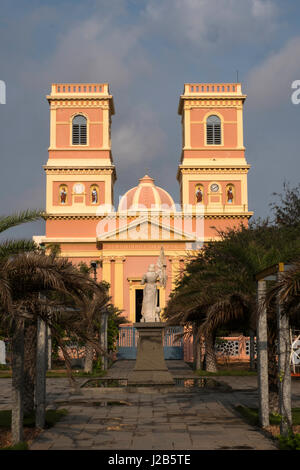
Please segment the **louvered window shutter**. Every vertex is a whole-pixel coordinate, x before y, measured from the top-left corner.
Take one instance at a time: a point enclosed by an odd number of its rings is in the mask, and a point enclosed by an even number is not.
[[[72,144],[75,145],[86,145],[87,143],[87,126],[86,119],[83,115],[78,115],[73,118],[72,125]]]
[[[206,128],[207,132],[206,140],[208,145],[221,145],[221,122],[219,117],[215,115],[214,115],[207,117],[207,124]]]

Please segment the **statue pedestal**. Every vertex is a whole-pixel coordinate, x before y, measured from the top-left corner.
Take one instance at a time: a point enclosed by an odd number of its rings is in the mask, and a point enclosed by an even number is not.
[[[163,342],[163,333],[165,326],[163,322],[140,322],[133,325],[139,331],[139,337],[137,351],[137,356],[135,366],[133,370],[128,376],[128,385],[138,384],[143,385],[175,384],[173,378],[167,367],[164,359]]]

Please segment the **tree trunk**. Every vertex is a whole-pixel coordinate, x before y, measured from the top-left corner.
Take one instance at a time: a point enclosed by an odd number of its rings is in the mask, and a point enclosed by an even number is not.
[[[47,364],[47,369],[50,370],[52,369],[52,343],[51,330],[49,326],[48,325],[47,330],[48,343],[47,346],[47,357],[48,355]]]
[[[267,344],[268,344],[267,321],[267,310],[264,303],[266,294],[266,280],[259,280],[257,284],[257,309],[258,313],[257,320],[257,359],[258,381],[259,407],[259,417],[260,425],[263,427],[269,426],[269,395],[268,372],[268,349]]]
[[[93,346],[89,343],[87,343],[85,347],[85,357],[84,368],[84,372],[88,373],[92,373],[93,369],[93,362],[94,350]]]
[[[276,320],[270,315],[268,318],[268,372],[269,394],[269,409],[270,413],[277,414],[279,413],[279,400],[278,379],[277,356],[276,333]]]
[[[208,333],[210,334],[206,334],[205,339],[205,370],[211,372],[217,372],[217,363],[214,345],[215,335],[212,333]]]
[[[291,347],[290,346],[290,341],[289,320],[287,315],[283,314],[281,305],[279,299],[277,299],[277,320],[278,342],[278,378],[279,402],[281,419],[280,428],[280,434],[287,437],[292,428],[292,419],[291,396],[291,381],[290,358]],[[280,279],[282,273],[278,273],[278,278]]]
[[[193,326],[193,366],[195,370],[201,370],[201,344],[200,337],[198,334],[198,327],[195,323]]]
[[[15,325],[15,329],[12,341],[12,418],[11,422],[12,440],[13,445],[23,441],[23,403],[24,381],[24,323],[22,321]]]
[[[102,370],[106,370],[107,368],[107,333],[108,319],[108,315],[105,313],[103,313],[101,319],[101,324],[100,341],[100,345],[104,353],[104,354],[101,355],[101,366]]]
[[[34,412],[34,399],[35,387],[36,365],[36,355],[37,333],[37,322],[29,322],[25,324],[24,347],[24,415],[29,414]]]
[[[36,418],[35,422],[37,428],[43,429],[45,426],[46,397],[46,381],[47,359],[47,327],[46,323],[42,320],[38,318],[37,333],[37,345],[36,368]]]

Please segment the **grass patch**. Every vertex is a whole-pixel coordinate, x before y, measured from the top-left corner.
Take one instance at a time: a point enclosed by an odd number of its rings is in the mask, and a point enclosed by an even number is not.
[[[280,450],[300,450],[300,434],[298,433],[294,434],[290,433],[288,437],[278,436]]]
[[[83,371],[84,370],[72,370],[72,375],[75,377],[97,377],[104,376],[108,373],[106,372],[108,371],[99,369],[94,369],[92,373],[88,373]],[[64,369],[62,370],[53,370],[47,371],[46,376],[46,377],[51,378],[64,378],[68,377],[67,371]]]
[[[257,372],[256,371],[252,371],[239,369],[234,369],[230,370],[224,369],[225,370],[220,370],[216,372],[211,372],[203,370],[199,370],[195,371],[195,374],[199,376],[257,376]]]
[[[269,417],[270,419],[270,425],[265,429],[278,441],[279,449],[282,450],[300,450],[300,408],[292,408],[292,420],[293,424],[292,426],[293,432],[289,433],[288,437],[284,437],[280,435],[280,416],[270,413]],[[250,408],[243,406],[234,407],[250,425],[259,426],[259,413],[257,408]]]
[[[11,441],[11,418],[12,414],[11,410],[0,410],[0,450],[28,450],[28,442],[21,442],[14,446],[10,445]],[[35,429],[35,415],[33,412],[32,414],[24,416],[23,420],[24,434],[25,439],[30,440],[35,439],[40,432],[40,430]],[[67,409],[59,409],[55,410],[46,410],[45,428],[48,429],[54,426],[60,419],[68,414]]]
[[[259,412],[257,408],[250,408],[243,406],[238,406],[234,408],[251,424],[254,425],[259,425]],[[293,408],[292,411],[292,417],[293,425],[298,426],[296,425],[300,425],[300,408]],[[275,415],[270,413],[269,417],[270,419],[270,425],[279,425],[281,420],[280,416],[279,415]]]
[[[58,409],[56,410],[46,410],[46,428],[49,428],[55,425],[62,417],[67,415],[68,413],[66,409]],[[11,425],[11,418],[12,414],[11,410],[0,410],[0,428],[5,428],[10,429]],[[31,427],[31,428],[35,427],[35,415],[33,412],[32,414],[24,416],[23,421],[23,426],[26,427]]]
[[[26,442],[21,442],[13,446],[9,446],[1,448],[0,449],[1,450],[28,450],[28,443]]]
[[[87,373],[82,370],[76,370],[72,369],[72,375],[75,377],[83,377],[104,376],[108,373],[106,372],[108,371],[99,369],[94,369],[92,373]],[[47,371],[46,376],[48,378],[67,378],[68,376],[66,369],[59,369],[55,370],[51,370]],[[12,372],[10,368],[10,367],[5,366],[7,367],[4,369],[0,369],[0,379],[3,378],[11,378],[12,376]]]

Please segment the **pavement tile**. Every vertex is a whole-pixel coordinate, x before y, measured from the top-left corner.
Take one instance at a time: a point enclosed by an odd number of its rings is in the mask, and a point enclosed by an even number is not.
[[[47,401],[52,409],[59,402],[68,402],[63,405],[70,413],[52,428],[43,432],[31,445],[31,449],[106,449],[115,450],[119,449],[186,450],[194,449],[205,450],[249,448],[260,449],[275,449],[274,443],[255,428],[244,422],[230,407],[240,404],[248,406],[257,406],[256,377],[222,377],[233,389],[232,394],[212,391],[206,393],[205,389],[188,390],[147,388],[114,390],[95,389],[82,390],[82,394],[71,393],[67,380],[59,379],[47,379],[48,394]],[[1,379],[0,400],[0,409],[10,409],[11,379]],[[115,363],[109,374],[124,375],[133,367],[133,361],[118,361],[122,364]],[[132,406],[91,406],[94,402],[115,401],[120,399],[131,402]],[[292,381],[293,393],[293,406],[300,406],[300,384]],[[173,369],[179,374],[182,363],[171,360]]]

